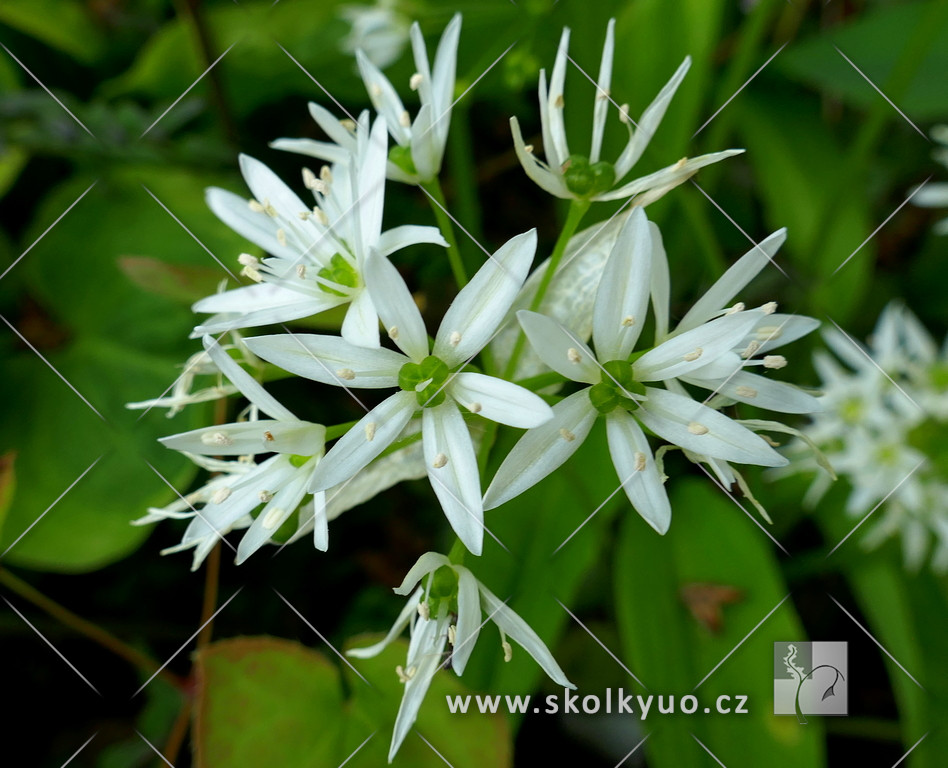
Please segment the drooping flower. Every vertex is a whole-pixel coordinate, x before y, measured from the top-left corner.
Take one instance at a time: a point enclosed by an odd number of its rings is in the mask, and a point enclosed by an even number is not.
[[[912,202],[916,205],[924,207],[941,208],[948,208],[948,182],[940,182],[936,183],[929,183],[916,192],[912,198]],[[932,137],[939,145],[933,154],[934,159],[948,169],[948,125],[939,125],[932,129]],[[948,216],[936,222],[933,230],[936,234],[943,235],[948,234]]]
[[[317,466],[310,487],[314,492],[345,481],[389,447],[420,409],[423,446],[428,476],[445,514],[458,536],[473,554],[480,554],[483,540],[483,512],[478,468],[470,433],[460,408],[484,418],[519,428],[534,427],[550,418],[551,409],[540,397],[508,381],[463,369],[492,337],[524,282],[536,248],[536,233],[532,230],[510,240],[493,255],[459,293],[444,317],[431,349],[423,319],[402,277],[388,261],[372,255],[366,263],[365,279],[389,337],[401,351],[359,348],[337,337],[299,334],[260,337],[247,341],[254,353],[286,370],[323,383],[355,389],[399,388],[396,393],[371,410],[337,442]]]
[[[824,337],[834,356],[820,350],[813,359],[824,387],[824,410],[814,415],[805,435],[822,449],[838,473],[853,487],[845,506],[845,513],[871,522],[863,542],[872,549],[891,537],[900,537],[905,563],[915,571],[930,557],[933,570],[948,572],[948,457],[944,439],[948,410],[948,342],[940,350],[931,335],[911,312],[899,303],[890,303],[880,315],[868,347],[863,347],[837,329],[826,330]],[[806,500],[815,505],[829,487],[824,477],[817,475]],[[803,459],[784,471],[812,470],[814,462]]]
[[[435,673],[444,666],[462,675],[484,624],[491,620],[498,628],[505,661],[510,661],[513,650],[507,638],[513,639],[537,662],[554,682],[566,688],[575,689],[555,660],[545,644],[526,622],[474,576],[465,566],[454,564],[443,554],[428,551],[418,559],[395,592],[410,597],[384,640],[370,647],[346,651],[348,656],[367,659],[378,654],[409,627],[411,636],[406,664],[395,669],[405,688],[395,725],[389,755],[390,763],[414,722]]]
[[[384,116],[395,145],[388,156],[389,161],[385,169],[389,179],[416,184],[433,180],[440,171],[448,135],[454,96],[457,51],[461,26],[461,14],[456,14],[446,28],[439,43],[433,66],[429,64],[428,54],[418,22],[411,26],[411,40],[416,70],[410,81],[410,89],[419,93],[420,106],[414,120],[406,109],[394,86],[364,52],[356,51],[357,61],[371,101],[378,114]],[[270,146],[335,162],[341,149],[350,151],[359,131],[339,120],[319,105],[310,104],[310,113],[334,143],[303,139],[279,139]]]
[[[671,100],[690,66],[690,57],[686,59],[632,128],[627,105],[618,107],[619,120],[628,128],[629,138],[625,148],[614,163],[603,160],[601,154],[605,126],[611,98],[615,19],[608,24],[594,101],[592,141],[588,156],[570,151],[566,135],[564,115],[565,103],[564,91],[570,30],[564,29],[548,86],[545,71],[541,70],[539,84],[539,100],[545,162],[536,157],[533,147],[525,144],[517,118],[510,118],[516,154],[527,175],[540,187],[554,196],[566,199],[597,200],[618,200],[635,196],[634,204],[644,206],[654,201],[695,174],[700,168],[744,151],[727,150],[680,161],[656,172],[632,181],[623,181],[644,152],[660,123]]]
[[[760,437],[718,411],[691,398],[684,390],[677,392],[646,383],[665,385],[712,366],[740,366],[741,360],[731,361],[732,350],[765,316],[765,309],[748,310],[716,317],[666,341],[630,360],[644,323],[650,294],[653,247],[649,222],[639,208],[627,220],[607,261],[596,297],[592,330],[595,352],[572,331],[549,317],[528,311],[518,312],[518,319],[535,351],[552,370],[575,382],[588,385],[553,406],[554,418],[524,435],[499,468],[485,496],[485,509],[496,507],[530,488],[565,462],[585,439],[599,415],[605,418],[611,456],[622,486],[635,509],[660,533],[667,532],[671,514],[662,476],[642,427],[688,451],[725,461],[779,467],[788,462]]]
[[[344,5],[339,10],[340,15],[351,25],[350,33],[341,41],[342,50],[350,55],[360,50],[379,68],[384,69],[400,57],[409,40],[410,19],[398,10],[396,0],[379,0],[373,5]]]
[[[386,131],[384,119],[378,118],[369,133],[367,114],[362,116],[362,129],[350,148],[336,157],[332,168],[324,167],[319,177],[307,170],[303,174],[305,185],[312,190],[317,206],[305,205],[296,194],[262,163],[243,154],[240,159],[242,173],[255,198],[249,202],[235,194],[218,188],[208,189],[207,202],[216,215],[230,227],[272,255],[262,261],[245,253],[240,258],[244,274],[257,283],[207,297],[194,304],[193,311],[215,313],[194,330],[193,336],[296,320],[348,303],[341,334],[354,345],[378,346],[378,317],[361,275],[370,249],[383,256],[417,243],[447,244],[436,227],[404,225],[382,232],[385,181]]]

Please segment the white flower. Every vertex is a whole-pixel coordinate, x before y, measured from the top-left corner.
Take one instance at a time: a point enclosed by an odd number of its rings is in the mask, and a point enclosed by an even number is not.
[[[416,71],[410,82],[411,89],[418,92],[421,105],[413,120],[392,84],[364,52],[357,51],[357,61],[370,98],[377,112],[385,117],[389,132],[396,143],[391,152],[385,170],[389,179],[409,183],[422,183],[433,180],[440,171],[448,135],[454,94],[457,51],[461,26],[461,14],[456,14],[446,28],[439,43],[433,67],[430,66],[423,36],[417,21],[411,27],[411,39]],[[358,134],[319,105],[310,104],[310,110],[313,117],[335,144],[305,139],[281,139],[271,143],[272,147],[334,161],[342,150],[350,150]]]
[[[351,24],[351,30],[341,43],[342,51],[352,54],[361,49],[376,66],[383,69],[398,59],[401,55],[409,39],[410,20],[403,14],[399,12],[395,0],[380,0],[375,5],[346,5],[341,7],[339,12],[342,17]]]
[[[948,208],[948,182],[941,182],[928,184],[916,192],[912,199],[913,204],[924,207]],[[933,154],[936,161],[948,168],[948,125],[939,125],[932,129],[932,138],[940,145]],[[933,230],[936,234],[943,235],[948,234],[948,216],[936,222]]]
[[[815,415],[804,434],[822,448],[838,473],[848,479],[852,488],[844,509],[853,517],[874,516],[863,543],[871,549],[891,537],[901,537],[905,563],[916,571],[930,554],[934,570],[948,572],[948,453],[945,448],[945,423],[948,419],[948,342],[939,350],[933,338],[912,313],[900,303],[890,303],[880,315],[867,349],[859,346],[841,332],[832,328],[823,335],[836,357],[819,351],[813,359],[824,388],[823,411]],[[817,476],[807,496],[810,504],[818,502],[829,485],[823,476]],[[797,469],[814,469],[812,462],[802,462]]]
[[[453,564],[445,555],[429,552],[420,557],[395,592],[410,597],[392,628],[383,640],[368,648],[347,650],[347,655],[359,658],[369,658],[378,654],[409,626],[411,637],[406,665],[396,670],[405,687],[393,734],[389,755],[390,763],[416,718],[426,693],[435,674],[441,667],[450,667],[461,677],[478,638],[482,624],[492,620],[500,632],[500,645],[506,661],[510,661],[512,650],[507,637],[517,642],[543,669],[556,684],[572,689],[576,687],[568,680],[545,644],[526,622],[477,579],[466,567]],[[424,586],[415,587],[427,577]]]
[[[422,411],[422,438],[429,479],[447,517],[458,536],[473,554],[481,554],[483,535],[483,513],[479,475],[471,436],[459,407],[490,420],[520,428],[534,427],[551,417],[551,409],[540,397],[514,384],[479,373],[462,370],[492,337],[523,283],[536,249],[536,233],[532,230],[509,240],[488,260],[459,294],[444,316],[431,351],[424,322],[403,279],[387,260],[372,256],[366,264],[365,277],[382,322],[401,353],[384,348],[370,349],[356,347],[337,337],[314,335],[284,335],[260,337],[247,341],[254,353],[288,371],[321,382],[353,389],[397,387],[401,390],[379,404],[333,446],[316,469],[310,489],[317,491],[345,481],[379,455],[395,441],[418,410]]]
[[[237,562],[241,563],[264,544],[297,509],[307,493],[307,485],[325,449],[325,426],[300,420],[271,396],[210,337],[206,335],[203,346],[214,363],[251,403],[251,420],[201,428],[163,438],[159,441],[167,447],[191,455],[249,457],[261,454],[275,454],[258,464],[250,464],[228,483],[216,485],[200,514],[195,514],[177,550],[195,546],[194,567],[197,567],[221,535],[262,505],[261,510],[238,545]],[[316,493],[314,545],[325,552],[328,546],[328,528],[325,510],[325,493]],[[259,419],[260,412],[272,418]]]
[[[341,334],[354,345],[378,346],[378,315],[361,277],[365,259],[370,249],[384,256],[418,242],[447,246],[436,227],[405,225],[381,232],[385,184],[386,129],[383,118],[377,119],[369,134],[367,116],[363,115],[363,128],[349,150],[339,155],[331,169],[325,166],[320,176],[304,170],[304,182],[312,191],[318,206],[310,208],[264,164],[243,154],[240,159],[242,173],[255,198],[249,202],[230,192],[212,187],[207,193],[207,204],[224,223],[272,255],[262,261],[245,253],[240,258],[244,274],[257,283],[201,299],[192,309],[216,314],[194,330],[193,336],[296,320],[348,303]]]
[[[671,513],[661,474],[641,425],[673,444],[693,452],[726,461],[777,467],[788,463],[761,438],[719,412],[681,393],[645,386],[645,382],[670,382],[719,363],[763,316],[764,310],[752,310],[718,317],[661,344],[629,362],[644,323],[650,292],[653,247],[649,223],[639,208],[627,220],[607,261],[597,294],[593,317],[595,353],[570,330],[547,316],[521,310],[517,316],[532,346],[549,367],[572,381],[589,385],[553,406],[554,419],[526,433],[503,462],[485,496],[485,508],[491,509],[522,493],[564,463],[584,441],[599,414],[605,415],[611,457],[623,487],[633,506],[658,533],[667,532]]]
[[[695,174],[700,168],[744,151],[730,150],[682,160],[650,175],[623,183],[622,181],[642,155],[661,121],[674,94],[690,66],[690,57],[686,59],[641,117],[633,130],[626,105],[619,107],[619,119],[628,128],[629,138],[625,148],[613,164],[601,159],[602,142],[611,96],[615,19],[608,24],[594,103],[592,141],[588,156],[570,152],[565,131],[564,111],[565,107],[564,87],[570,30],[564,28],[548,88],[545,70],[540,70],[539,99],[545,162],[539,160],[525,143],[516,117],[510,118],[516,154],[527,175],[544,190],[559,198],[590,200],[616,200],[637,196],[634,204],[644,206],[654,201]]]

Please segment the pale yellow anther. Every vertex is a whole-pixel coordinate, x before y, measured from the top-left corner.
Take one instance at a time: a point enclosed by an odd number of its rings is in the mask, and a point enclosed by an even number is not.
[[[317,180],[316,176],[311,169],[304,167],[302,171],[302,176],[305,187],[310,190],[315,189]]]
[[[624,327],[630,327],[634,325],[636,321],[634,316],[628,315],[622,319],[621,324]]]
[[[296,266],[296,272],[297,276],[301,279],[306,279],[306,265],[300,264]]]
[[[770,369],[779,369],[784,367],[787,365],[787,361],[785,357],[781,355],[766,355],[763,359],[763,367]]]
[[[422,619],[426,620],[430,620],[430,609],[428,603],[423,601],[418,604],[417,609],[418,614]]]
[[[457,629],[456,625],[451,624],[448,628],[448,641],[453,647],[456,643],[456,639]]]
[[[769,315],[775,313],[778,307],[777,302],[770,301],[761,307],[764,313]]]
[[[396,668],[396,673],[400,682],[402,683],[406,683],[413,678],[417,671],[414,665],[410,666],[406,669],[399,665]]]
[[[314,187],[315,191],[324,196],[328,195],[330,190],[330,185],[326,182],[320,179],[317,179]]]
[[[233,440],[225,433],[221,431],[211,431],[201,434],[201,441],[204,445],[213,446],[229,446],[233,444]]]
[[[760,435],[771,447],[780,447],[781,443],[772,439],[772,438],[765,434]]]
[[[265,210],[264,206],[260,204],[256,199],[252,199],[248,201],[249,208],[254,212],[259,213],[263,213]]]
[[[240,273],[253,281],[258,283],[262,282],[263,278],[260,272],[252,266],[244,266]]]
[[[528,145],[525,145],[524,150],[527,154],[532,154],[534,151],[534,145],[530,144],[526,144]]]
[[[468,408],[470,412],[476,414],[482,412],[482,404],[478,402],[471,402]]]
[[[598,89],[596,98],[601,101],[606,100],[610,97],[611,91],[607,89]]]
[[[646,467],[646,463],[647,459],[646,455],[642,452],[637,451],[634,455],[634,468],[637,473],[643,471]]]
[[[262,490],[258,492],[258,498],[261,503],[268,503],[272,500],[274,495],[271,491],[267,490]]]
[[[328,217],[324,211],[320,208],[318,206],[314,206],[313,210],[313,214],[318,221],[324,226],[328,225],[329,221]]]
[[[382,88],[378,84],[374,83],[369,87],[369,92],[371,96],[375,99],[381,97],[382,93]]]
[[[336,370],[336,375],[340,378],[344,380],[350,381],[355,379],[356,375],[354,371],[350,368],[341,368]]]
[[[260,264],[260,260],[256,257],[247,253],[243,253],[238,256],[238,262],[243,266],[258,267]]]
[[[686,165],[688,157],[682,157],[674,166],[675,170],[680,170]]]
[[[351,132],[355,132],[357,125],[353,120],[347,118],[340,120],[340,125],[346,130]]]
[[[409,112],[406,110],[399,115],[399,122],[401,126],[406,127],[411,127],[411,118]]]
[[[331,169],[328,165],[323,165],[320,170],[320,179],[327,184],[331,184],[333,178],[332,174]]]
[[[365,436],[367,441],[371,441],[375,438],[377,424],[374,422],[370,422],[364,425],[364,430]]]
[[[393,325],[387,331],[387,336],[394,341],[398,339],[399,335],[399,331],[398,327]]]
[[[504,662],[510,662],[512,658],[512,647],[510,643],[505,639],[501,644],[503,652]]]
[[[699,347],[695,349],[695,350],[684,355],[682,359],[687,362],[691,362],[695,361],[700,358],[703,353],[703,348]]]
[[[619,106],[619,118],[621,123],[626,124],[630,121],[629,108],[629,104],[625,103]]]
[[[757,353],[761,346],[760,342],[751,339],[746,348],[740,353],[741,358],[747,359],[751,357]]]
[[[272,530],[277,527],[285,514],[285,510],[279,507],[273,507],[266,514],[262,522],[262,527],[267,530]]]
[[[582,359],[579,351],[575,348],[570,347],[567,351],[567,357],[569,361],[575,364],[580,363]]]
[[[264,212],[271,218],[276,218],[278,214],[276,210],[269,200],[265,199],[263,203]]]
[[[269,430],[265,430],[263,435],[263,439],[264,443],[274,442],[275,438],[273,434]]]
[[[445,466],[448,462],[448,457],[443,453],[438,453],[434,458],[431,466],[436,469],[439,469]]]
[[[555,98],[553,104],[554,108],[561,109],[565,106],[565,102],[563,94],[558,94]]]
[[[740,385],[735,388],[735,392],[738,396],[748,398],[752,398],[756,397],[758,393],[757,390],[749,386],[744,385]]]
[[[743,302],[738,302],[727,310],[725,314],[728,315],[735,314],[739,312],[744,311],[746,307]]]
[[[576,438],[575,434],[569,430],[565,428],[561,428],[559,431],[560,436],[566,441],[571,442],[575,440]]]
[[[215,492],[211,498],[212,503],[217,504],[221,504],[230,496],[232,492],[230,488],[226,487],[222,487],[215,491]]]
[[[453,347],[457,347],[461,340],[461,334],[457,331],[453,331],[450,335],[449,340],[449,344]]]
[[[423,80],[423,76],[419,73],[415,72],[411,77],[409,81],[410,90],[417,91],[421,84]]]
[[[299,211],[297,215],[299,219],[305,221],[309,219],[312,215],[308,209],[303,211]]]
[[[276,238],[279,244],[283,247],[287,247],[287,239],[285,231],[280,227],[276,232]]]
[[[763,342],[780,338],[782,334],[782,326],[759,326],[755,332],[756,337],[758,340]]]
[[[688,430],[691,434],[698,435],[703,435],[709,432],[709,428],[697,422],[692,421],[688,425]]]

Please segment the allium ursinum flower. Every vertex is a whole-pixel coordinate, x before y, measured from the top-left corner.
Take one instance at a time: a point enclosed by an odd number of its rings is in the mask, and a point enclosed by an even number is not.
[[[342,51],[353,55],[359,49],[378,67],[383,69],[398,59],[409,40],[410,20],[398,10],[396,0],[380,0],[373,5],[344,5],[339,10],[339,14],[352,25],[350,32],[341,42]]]
[[[485,509],[493,508],[522,493],[562,465],[580,446],[601,414],[605,419],[611,457],[626,494],[637,511],[659,534],[667,531],[672,516],[662,476],[642,427],[683,449],[725,461],[779,467],[788,462],[757,435],[721,413],[683,394],[646,384],[665,384],[717,364],[766,316],[763,308],[719,316],[633,357],[633,353],[645,320],[650,294],[653,247],[649,223],[640,207],[628,218],[607,261],[598,290],[593,315],[594,352],[569,329],[549,317],[523,310],[517,316],[532,346],[549,367],[572,381],[588,385],[553,406],[554,418],[526,433],[504,460],[485,496]]]
[[[243,369],[209,336],[204,336],[204,347],[214,363],[250,402],[250,420],[201,428],[163,438],[159,441],[167,447],[190,455],[248,457],[264,454],[273,454],[258,464],[251,464],[230,482],[217,486],[200,513],[193,518],[177,550],[195,546],[194,564],[195,569],[214,545],[221,534],[262,506],[237,548],[237,563],[242,562],[271,538],[303,501],[313,472],[325,450],[325,427],[298,419],[274,398],[248,373]],[[325,508],[325,493],[319,492],[314,495],[315,530],[314,541],[317,548],[325,551],[328,547],[328,524]],[[271,418],[259,418],[261,412]]]
[[[551,417],[551,409],[540,397],[508,381],[464,369],[492,337],[524,282],[536,248],[535,229],[511,239],[494,253],[459,293],[444,316],[431,349],[423,319],[403,279],[389,261],[371,254],[365,266],[365,279],[389,337],[400,350],[359,348],[335,336],[297,334],[260,337],[247,341],[254,353],[286,370],[320,382],[353,389],[399,388],[398,392],[371,410],[332,447],[316,468],[310,488],[315,492],[343,482],[389,448],[420,409],[425,461],[430,482],[453,529],[471,552],[481,554],[484,528],[479,474],[470,432],[460,408],[493,421],[520,428],[535,427]]]
[[[930,183],[918,191],[912,198],[912,202],[916,205],[924,207],[943,208],[948,208],[948,182],[941,182],[937,183]],[[940,125],[932,128],[932,138],[941,145],[933,152],[933,156],[936,161],[948,168],[948,125]],[[936,222],[933,231],[937,234],[943,235],[948,234],[948,216]]]
[[[873,524],[863,543],[872,548],[891,536],[901,536],[905,561],[910,568],[918,569],[930,553],[934,570],[948,571],[948,452],[944,438],[948,416],[948,344],[939,349],[930,334],[907,308],[894,302],[881,313],[868,348],[861,349],[835,328],[823,334],[835,357],[820,351],[814,359],[824,390],[824,407],[804,433],[822,448],[838,473],[848,479],[853,489],[844,508],[849,515],[863,518],[872,512]],[[825,478],[817,476],[807,497],[808,504],[816,504],[828,487]],[[799,464],[799,468],[812,469],[812,462]]]
[[[230,227],[272,255],[262,261],[247,254],[240,256],[244,274],[257,283],[208,297],[194,304],[194,311],[216,313],[196,329],[193,335],[285,322],[311,316],[341,304],[349,304],[342,327],[342,335],[355,345],[378,346],[378,316],[362,279],[363,264],[370,249],[384,257],[411,244],[428,243],[447,246],[437,227],[405,225],[381,232],[385,185],[386,130],[384,119],[378,118],[369,133],[367,113],[352,147],[331,168],[324,167],[320,177],[304,170],[304,184],[313,191],[317,205],[310,208],[263,163],[242,154],[240,161],[242,173],[254,196],[250,203],[236,194],[217,188],[208,189],[207,202],[216,215]]]
[[[389,755],[390,763],[415,720],[426,693],[436,672],[443,667],[453,669],[458,676],[462,675],[483,626],[488,620],[495,624],[500,634],[500,645],[506,662],[511,660],[512,650],[508,637],[518,643],[543,669],[556,684],[572,689],[576,687],[568,680],[545,644],[526,622],[477,579],[465,566],[453,564],[445,555],[430,552],[423,554],[394,591],[410,597],[384,640],[370,647],[346,651],[348,656],[367,659],[378,654],[409,627],[411,637],[406,664],[395,669],[405,688],[395,725]]]
[[[456,60],[461,24],[461,14],[456,14],[446,28],[439,43],[433,67],[430,66],[423,36],[417,21],[411,27],[411,39],[416,71],[410,81],[410,89],[419,93],[420,107],[413,121],[392,84],[364,53],[357,51],[357,61],[370,98],[377,112],[385,117],[389,131],[396,144],[392,147],[385,172],[390,179],[407,183],[423,183],[435,179],[440,171],[448,134],[455,87]],[[281,139],[271,143],[272,147],[334,161],[342,150],[350,149],[360,131],[333,116],[325,109],[315,104],[310,104],[311,115],[334,143],[303,139]]]
[[[617,200],[636,196],[635,205],[646,206],[692,176],[702,167],[743,152],[743,150],[727,150],[680,161],[654,173],[628,182],[621,183],[642,155],[661,121],[670,102],[690,66],[690,56],[685,60],[633,127],[628,112],[628,104],[618,107],[619,121],[627,126],[629,138],[625,148],[613,164],[602,159],[601,152],[606,121],[611,99],[615,19],[608,24],[594,101],[592,141],[588,156],[570,152],[565,131],[564,109],[565,103],[564,91],[570,30],[564,28],[548,87],[545,70],[540,70],[539,101],[545,163],[535,156],[533,147],[525,144],[517,118],[510,118],[516,154],[527,175],[544,190],[560,198],[586,200]]]

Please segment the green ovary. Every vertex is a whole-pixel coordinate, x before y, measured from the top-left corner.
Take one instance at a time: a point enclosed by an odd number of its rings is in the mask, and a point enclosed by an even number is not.
[[[450,375],[450,370],[444,362],[435,356],[428,356],[420,364],[410,363],[403,365],[398,374],[398,384],[403,391],[415,392],[419,407],[434,407],[444,402],[445,398],[444,388]]]
[[[354,266],[343,256],[338,253],[332,256],[329,266],[319,270],[318,277],[326,281],[350,288],[357,288],[360,284],[359,276]],[[320,290],[331,295],[343,297],[349,294],[330,287],[322,283],[318,283]]]
[[[616,179],[615,169],[609,162],[601,161],[591,164],[586,156],[578,155],[571,155],[562,166],[563,177],[568,189],[578,197],[583,198],[592,196],[608,191],[614,186]]]
[[[628,395],[645,395],[645,386],[634,378],[631,364],[624,360],[613,360],[602,365],[604,371],[601,382],[591,387],[589,393],[591,404],[601,413],[606,414],[621,406],[630,411],[638,407],[636,402]]]

